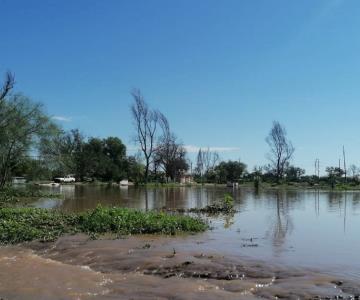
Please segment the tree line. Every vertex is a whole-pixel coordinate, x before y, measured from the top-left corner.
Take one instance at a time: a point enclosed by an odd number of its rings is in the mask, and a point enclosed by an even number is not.
[[[0,189],[15,176],[25,176],[30,180],[50,180],[58,176],[73,174],[80,181],[117,181],[128,179],[136,183],[161,182],[174,182],[187,175],[191,175],[196,182],[225,183],[259,179],[270,182],[295,181],[305,180],[311,182],[320,181],[319,176],[304,176],[304,170],[291,164],[295,150],[287,135],[285,127],[275,120],[266,139],[270,150],[267,156],[269,163],[261,167],[256,167],[248,173],[246,164],[238,160],[223,161],[218,153],[208,148],[199,150],[193,167],[183,144],[172,130],[169,121],[163,113],[149,106],[139,89],[134,89],[131,93],[133,102],[130,108],[134,129],[133,140],[139,149],[135,155],[128,155],[125,145],[119,137],[100,138],[96,137],[86,137],[77,129],[66,131],[56,124],[50,116],[45,113],[43,105],[32,100],[20,93],[14,92],[15,78],[11,72],[6,72],[0,91]],[[339,166],[326,168],[328,182],[334,183],[341,180],[346,171]],[[358,179],[359,169],[352,164],[347,172],[353,175],[350,180]]]

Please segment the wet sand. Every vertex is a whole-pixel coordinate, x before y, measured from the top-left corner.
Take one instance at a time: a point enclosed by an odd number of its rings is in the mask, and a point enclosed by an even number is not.
[[[126,237],[122,239],[111,239],[91,240],[85,235],[62,237],[54,243],[41,243],[35,242],[20,246],[0,247],[0,299],[152,299],[326,299],[360,299],[360,284],[346,279],[326,275],[314,270],[283,267],[263,261],[255,261],[240,257],[224,256],[218,251],[213,251],[207,247],[206,240],[198,236],[168,237],[142,236]]]

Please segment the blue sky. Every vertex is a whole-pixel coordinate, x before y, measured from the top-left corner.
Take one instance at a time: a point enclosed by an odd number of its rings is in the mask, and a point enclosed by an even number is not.
[[[135,87],[140,88],[149,104],[161,110],[168,118],[174,131],[191,150],[207,146],[217,148],[224,159],[242,159],[251,167],[265,164],[268,148],[264,140],[274,119],[284,124],[295,147],[294,163],[312,173],[315,158],[319,158],[322,170],[329,165],[336,165],[345,144],[349,163],[360,164],[360,137],[358,133],[360,126],[360,2],[356,0],[305,0],[299,1],[277,0],[220,1],[202,0],[196,1],[146,0],[140,1],[96,0],[33,1],[0,0],[0,74],[9,69],[16,73],[17,89],[35,100],[44,103],[49,114],[59,117],[58,122],[68,129],[77,127],[88,136],[118,136],[129,146],[133,132],[129,107],[132,101],[129,91]]]

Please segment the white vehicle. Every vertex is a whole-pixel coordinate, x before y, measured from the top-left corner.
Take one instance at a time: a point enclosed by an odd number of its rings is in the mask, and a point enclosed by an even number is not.
[[[72,183],[76,181],[75,177],[72,175],[67,175],[64,177],[58,177],[54,179],[55,182],[64,183]]]

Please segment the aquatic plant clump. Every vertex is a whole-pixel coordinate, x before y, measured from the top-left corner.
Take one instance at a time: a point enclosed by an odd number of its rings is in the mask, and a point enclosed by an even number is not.
[[[219,213],[228,214],[233,213],[235,212],[234,205],[234,200],[231,194],[226,193],[221,201],[210,205],[208,205],[202,208],[192,208],[188,210],[189,212],[198,213],[218,214]]]
[[[159,233],[166,234],[174,234],[178,232],[196,232],[203,231],[208,227],[202,220],[188,216],[176,215],[172,215],[161,212],[143,212],[135,210],[123,208],[107,208],[99,207],[94,210],[80,215],[79,220],[82,231],[98,233],[113,232],[123,234]]]
[[[4,244],[11,243],[17,243],[34,240],[50,241],[55,239],[64,234],[72,234],[82,232],[90,235],[107,233],[124,234],[137,234],[148,233],[152,234],[156,233],[173,235],[179,232],[200,232],[207,229],[207,224],[202,220],[188,216],[175,215],[153,212],[144,212],[122,208],[104,208],[100,206],[95,209],[84,213],[75,214],[63,213],[57,211],[35,208],[0,208],[0,243]]]

